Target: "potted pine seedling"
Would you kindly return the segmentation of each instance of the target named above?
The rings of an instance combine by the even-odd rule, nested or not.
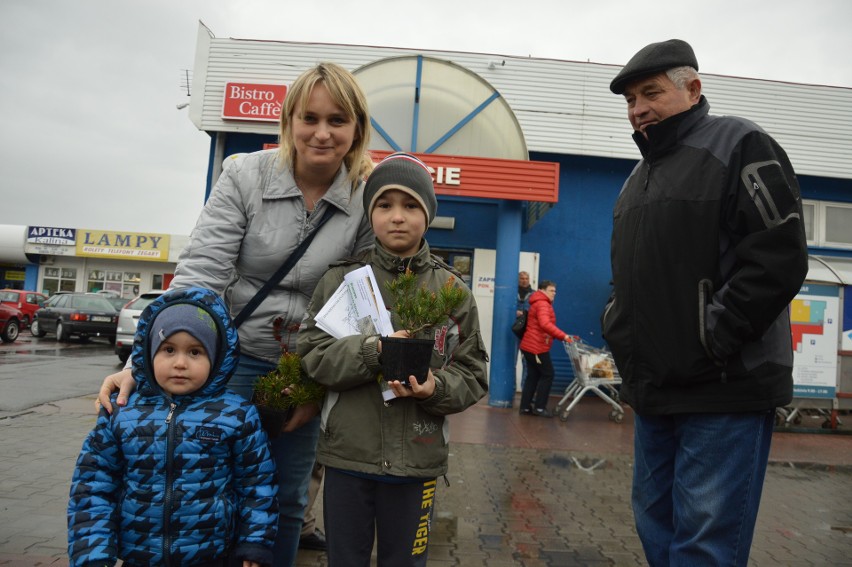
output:
[[[278,437],[297,406],[312,402],[321,403],[325,392],[324,387],[310,379],[302,372],[300,356],[296,353],[284,352],[280,358],[276,368],[265,375],[258,378],[253,389],[252,402],[256,407],[260,415],[262,426],[269,436],[273,438]],[[284,393],[285,388],[289,388],[289,394]]]
[[[464,288],[455,286],[455,278],[451,276],[438,292],[428,290],[425,286],[417,286],[416,274],[407,270],[385,284],[390,296],[391,312],[399,329],[407,330],[410,338],[396,337],[382,337],[382,372],[384,379],[389,381],[398,380],[407,386],[409,376],[414,375],[420,384],[424,383],[428,374],[434,342],[433,338],[417,338],[418,333],[423,333],[447,319],[465,300],[467,292]]]

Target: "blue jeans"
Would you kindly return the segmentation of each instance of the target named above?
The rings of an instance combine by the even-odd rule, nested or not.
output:
[[[636,526],[649,566],[747,566],[767,464],[774,418],[774,412],[733,414],[688,414],[661,416],[635,416],[635,456],[632,501]]]
[[[276,464],[279,489],[279,527],[273,551],[274,556],[273,567],[290,567],[294,565],[297,554],[304,513],[308,500],[308,491],[311,473],[316,457],[316,449],[320,426],[320,419],[318,415],[315,419],[293,432],[280,434],[278,438],[270,440],[271,452]],[[257,377],[265,374],[274,369],[275,365],[243,354],[228,387],[235,392],[251,400],[252,387]]]

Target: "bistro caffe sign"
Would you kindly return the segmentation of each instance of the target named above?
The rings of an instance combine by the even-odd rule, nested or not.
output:
[[[236,83],[227,83],[225,87],[222,115],[222,119],[279,122],[282,104],[286,94],[287,87],[283,85]]]
[[[77,256],[153,261],[168,261],[170,240],[168,235],[145,233],[99,231],[79,229],[78,234],[76,252]]]

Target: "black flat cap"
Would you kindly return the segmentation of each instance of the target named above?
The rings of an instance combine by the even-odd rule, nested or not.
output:
[[[649,44],[635,54],[610,83],[610,90],[615,94],[622,94],[629,83],[637,79],[669,70],[676,67],[687,66],[693,67],[697,72],[698,63],[692,47],[686,42],[677,38],[662,42]]]

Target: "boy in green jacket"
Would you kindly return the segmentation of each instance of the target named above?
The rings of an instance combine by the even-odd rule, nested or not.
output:
[[[376,238],[376,247],[359,258],[332,266],[318,284],[307,311],[305,324],[298,335],[297,349],[307,374],[326,388],[317,460],[326,466],[324,511],[329,567],[369,565],[375,538],[379,565],[424,567],[437,478],[447,472],[449,433],[445,416],[465,410],[487,393],[487,356],[480,332],[477,309],[471,293],[457,277],[452,285],[466,289],[466,300],[443,322],[416,335],[434,341],[430,369],[422,385],[412,375],[407,386],[396,380],[388,383],[397,398],[385,404],[380,383],[382,336],[355,335],[336,339],[316,326],[315,317],[341,283],[345,274],[369,263],[385,297],[386,283],[407,269],[416,274],[418,284],[436,292],[454,275],[440,260],[432,256],[423,235],[438,209],[432,178],[425,164],[411,154],[395,153],[382,160],[367,180],[363,202]],[[407,337],[409,332],[402,330],[391,335]],[[399,320],[391,313],[394,326],[399,329]]]

